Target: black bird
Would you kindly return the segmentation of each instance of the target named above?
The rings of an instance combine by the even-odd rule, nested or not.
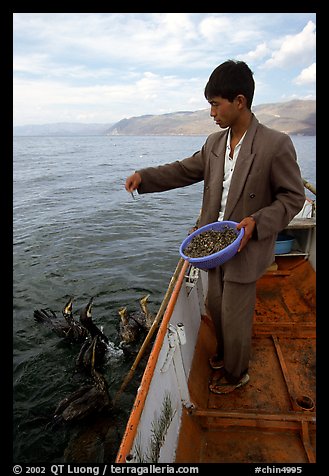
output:
[[[112,408],[112,402],[108,390],[108,384],[104,376],[95,369],[96,360],[97,342],[100,336],[95,336],[91,345],[91,377],[92,381],[90,384],[82,386],[67,397],[60,401],[55,411],[53,419],[53,424],[57,424],[61,422],[70,422],[79,421],[93,414],[102,412],[103,410]]]
[[[44,324],[53,330],[58,336],[70,341],[77,342],[83,342],[87,336],[87,331],[79,322],[74,319],[72,310],[73,308],[73,298],[71,297],[64,307],[62,311],[63,319],[57,316],[55,312],[49,308],[37,310],[34,311],[34,318],[36,321]]]
[[[132,318],[128,312],[126,307],[123,307],[118,310],[120,317],[120,331],[119,329],[121,341],[125,344],[130,344],[136,341],[139,336],[141,332],[142,327],[136,320]]]
[[[93,296],[89,301],[87,305],[81,310],[80,315],[80,322],[87,330],[92,338],[98,335],[100,339],[100,341],[105,343],[106,344],[110,343],[107,337],[95,324],[92,319],[91,309],[93,302]]]
[[[130,318],[136,321],[144,330],[148,331],[151,327],[154,320],[155,315],[154,317],[149,311],[148,306],[148,300],[150,296],[148,293],[147,295],[141,298],[139,302],[141,310],[141,311],[134,312],[129,314],[129,318]]]
[[[94,353],[94,368],[99,368],[103,364],[106,352],[107,353],[109,341],[107,337],[94,323],[92,319],[91,309],[93,301],[93,296],[84,308],[80,311],[80,322],[85,329],[87,330],[88,336],[81,348],[76,361],[77,366],[90,370],[92,367],[91,361]]]

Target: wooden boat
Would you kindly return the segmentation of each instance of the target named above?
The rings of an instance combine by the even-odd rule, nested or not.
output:
[[[316,411],[315,378],[316,297],[315,290],[315,254],[316,238],[315,201],[307,198],[304,206],[311,209],[297,215],[288,226],[286,233],[294,235],[295,245],[290,252],[276,256],[273,264],[257,283],[257,300],[254,318],[252,350],[249,370],[250,380],[247,385],[227,395],[214,395],[209,392],[208,383],[213,374],[208,361],[215,351],[214,331],[204,304],[207,288],[207,274],[180,259],[168,289],[170,297],[154,342],[117,455],[115,463],[316,463],[315,448]],[[305,181],[305,186],[315,194],[315,188]]]

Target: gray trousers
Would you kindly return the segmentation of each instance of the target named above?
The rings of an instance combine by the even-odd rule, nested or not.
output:
[[[251,342],[254,310],[256,301],[256,282],[248,283],[239,283],[224,281],[221,266],[208,271],[208,292],[206,304],[215,328],[217,340],[217,354],[219,358],[224,360],[224,366],[225,374],[228,380],[233,383],[237,382],[240,378],[248,369],[251,350]]]

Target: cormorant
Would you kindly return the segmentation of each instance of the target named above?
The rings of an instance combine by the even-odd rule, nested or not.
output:
[[[88,333],[88,337],[83,344],[76,360],[77,367],[82,367],[88,370],[91,368],[91,358],[94,353],[94,368],[102,365],[106,353],[108,349],[108,345],[109,341],[107,337],[94,323],[92,319],[91,309],[93,301],[93,296],[84,308],[80,311],[80,322],[86,329]]]
[[[148,307],[148,300],[150,296],[149,294],[140,299],[139,303],[141,308],[141,311],[133,313],[130,314],[129,317],[136,321],[139,325],[147,331],[151,328],[155,316],[154,316],[149,312]]]
[[[121,319],[120,324],[120,335],[121,339],[125,344],[129,344],[135,342],[140,333],[141,325],[129,315],[126,307],[124,307],[119,309],[119,314]]]
[[[54,424],[57,424],[63,421],[67,422],[71,422],[84,419],[92,414],[101,412],[112,407],[112,402],[108,392],[108,384],[104,376],[95,369],[96,360],[97,342],[100,336],[94,336],[91,346],[91,374],[92,382],[91,384],[82,386],[60,402],[57,407],[54,414]]]
[[[71,297],[63,309],[62,312],[64,319],[59,318],[54,311],[48,308],[46,309],[34,310],[34,318],[35,320],[44,324],[50,328],[59,336],[71,341],[78,342],[84,341],[87,336],[87,332],[85,328],[81,326],[79,322],[74,319],[72,310],[73,306],[73,298]]]
[[[91,309],[93,302],[93,296],[89,301],[87,305],[81,310],[80,315],[80,322],[87,330],[92,338],[98,335],[100,339],[100,341],[105,343],[106,344],[110,343],[107,337],[94,323],[92,319]]]

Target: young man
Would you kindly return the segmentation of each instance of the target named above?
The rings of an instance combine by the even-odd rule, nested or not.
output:
[[[210,135],[200,151],[183,160],[156,167],[140,169],[126,179],[125,189],[130,192],[136,190],[140,193],[159,192],[204,181],[203,202],[199,223],[200,227],[217,220],[231,220],[239,223],[237,229],[244,228],[245,233],[238,254],[223,265],[208,271],[208,286],[207,307],[214,324],[217,340],[217,354],[209,360],[211,368],[220,370],[220,378],[210,384],[210,390],[217,394],[228,393],[249,382],[248,368],[250,356],[253,318],[256,299],[256,280],[260,278],[274,259],[274,248],[277,235],[301,209],[305,199],[303,182],[297,162],[295,149],[289,136],[260,124],[251,111],[255,85],[252,72],[245,62],[229,60],[220,65],[213,71],[205,88],[205,96],[211,106],[210,115],[223,130]]]

